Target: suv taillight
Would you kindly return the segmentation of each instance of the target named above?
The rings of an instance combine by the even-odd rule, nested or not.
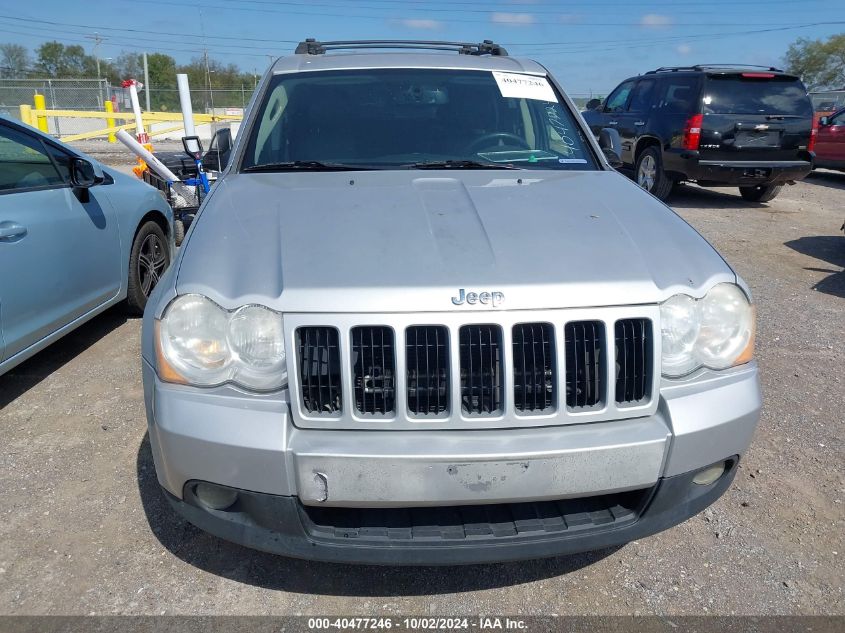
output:
[[[807,152],[813,152],[816,142],[818,134],[818,120],[814,118],[811,130],[810,138],[807,147]]]
[[[688,119],[685,125],[683,141],[683,149],[692,150],[698,150],[699,148],[701,133],[701,129],[703,122],[703,114],[695,114]]]

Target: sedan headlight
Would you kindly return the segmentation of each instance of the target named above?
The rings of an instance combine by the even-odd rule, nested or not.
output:
[[[202,295],[191,294],[177,297],[169,304],[157,325],[156,340],[158,348],[159,374],[166,381],[202,386],[210,386],[233,382],[249,389],[265,391],[279,388],[285,385],[287,380],[282,315],[260,305],[247,305],[229,312]]]
[[[723,283],[715,286],[700,300],[681,294],[673,296],[661,305],[662,357],[662,372],[664,376],[675,377],[686,375],[701,367],[723,369],[747,362],[752,359],[755,333],[754,309],[744,292],[735,284]]]

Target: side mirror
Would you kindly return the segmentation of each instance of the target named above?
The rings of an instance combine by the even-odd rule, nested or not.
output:
[[[585,106],[585,110],[595,110],[601,107],[602,101],[597,98],[593,98],[588,101]]]
[[[825,127],[829,125],[830,125],[830,120],[828,116],[822,116],[821,118],[820,116],[818,123],[819,127]]]
[[[623,166],[621,155],[621,138],[617,130],[610,128],[601,128],[599,136],[599,145],[603,152],[611,167],[617,169]]]
[[[87,160],[80,158],[73,158],[71,162],[71,171],[70,176],[71,182],[74,187],[86,189],[91,187],[103,181],[102,177],[98,177],[94,165]]]

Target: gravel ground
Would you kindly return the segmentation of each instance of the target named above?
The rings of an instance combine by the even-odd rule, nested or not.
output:
[[[0,515],[0,614],[408,614],[845,614],[845,468],[843,464],[845,384],[845,237],[838,230],[845,216],[845,175],[825,171],[787,189],[770,205],[747,205],[733,191],[682,187],[672,201],[674,208],[716,246],[750,284],[757,300],[759,320],[758,351],[765,403],[759,430],[731,489],[711,508],[674,529],[623,547],[568,558],[460,568],[370,568],[308,563],[262,554],[221,541],[186,524],[170,511],[157,486],[146,431],[141,388],[138,320],[127,320],[117,311],[106,313],[0,379],[0,486],[4,501]]]

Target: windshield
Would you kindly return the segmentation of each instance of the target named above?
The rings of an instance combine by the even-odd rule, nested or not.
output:
[[[371,69],[356,71],[325,71],[278,75],[272,79],[252,127],[242,167],[245,171],[270,167],[391,169],[436,167],[463,168],[489,168],[596,169],[596,163],[568,108],[559,101],[547,78],[521,74],[437,69]]]
[[[758,78],[735,75],[715,75],[708,78],[703,101],[705,114],[762,114],[799,116],[812,117],[812,105],[803,84],[797,79],[790,77]]]
[[[831,112],[841,107],[845,106],[845,90],[841,91],[831,91],[814,93],[810,95],[816,112]]]

